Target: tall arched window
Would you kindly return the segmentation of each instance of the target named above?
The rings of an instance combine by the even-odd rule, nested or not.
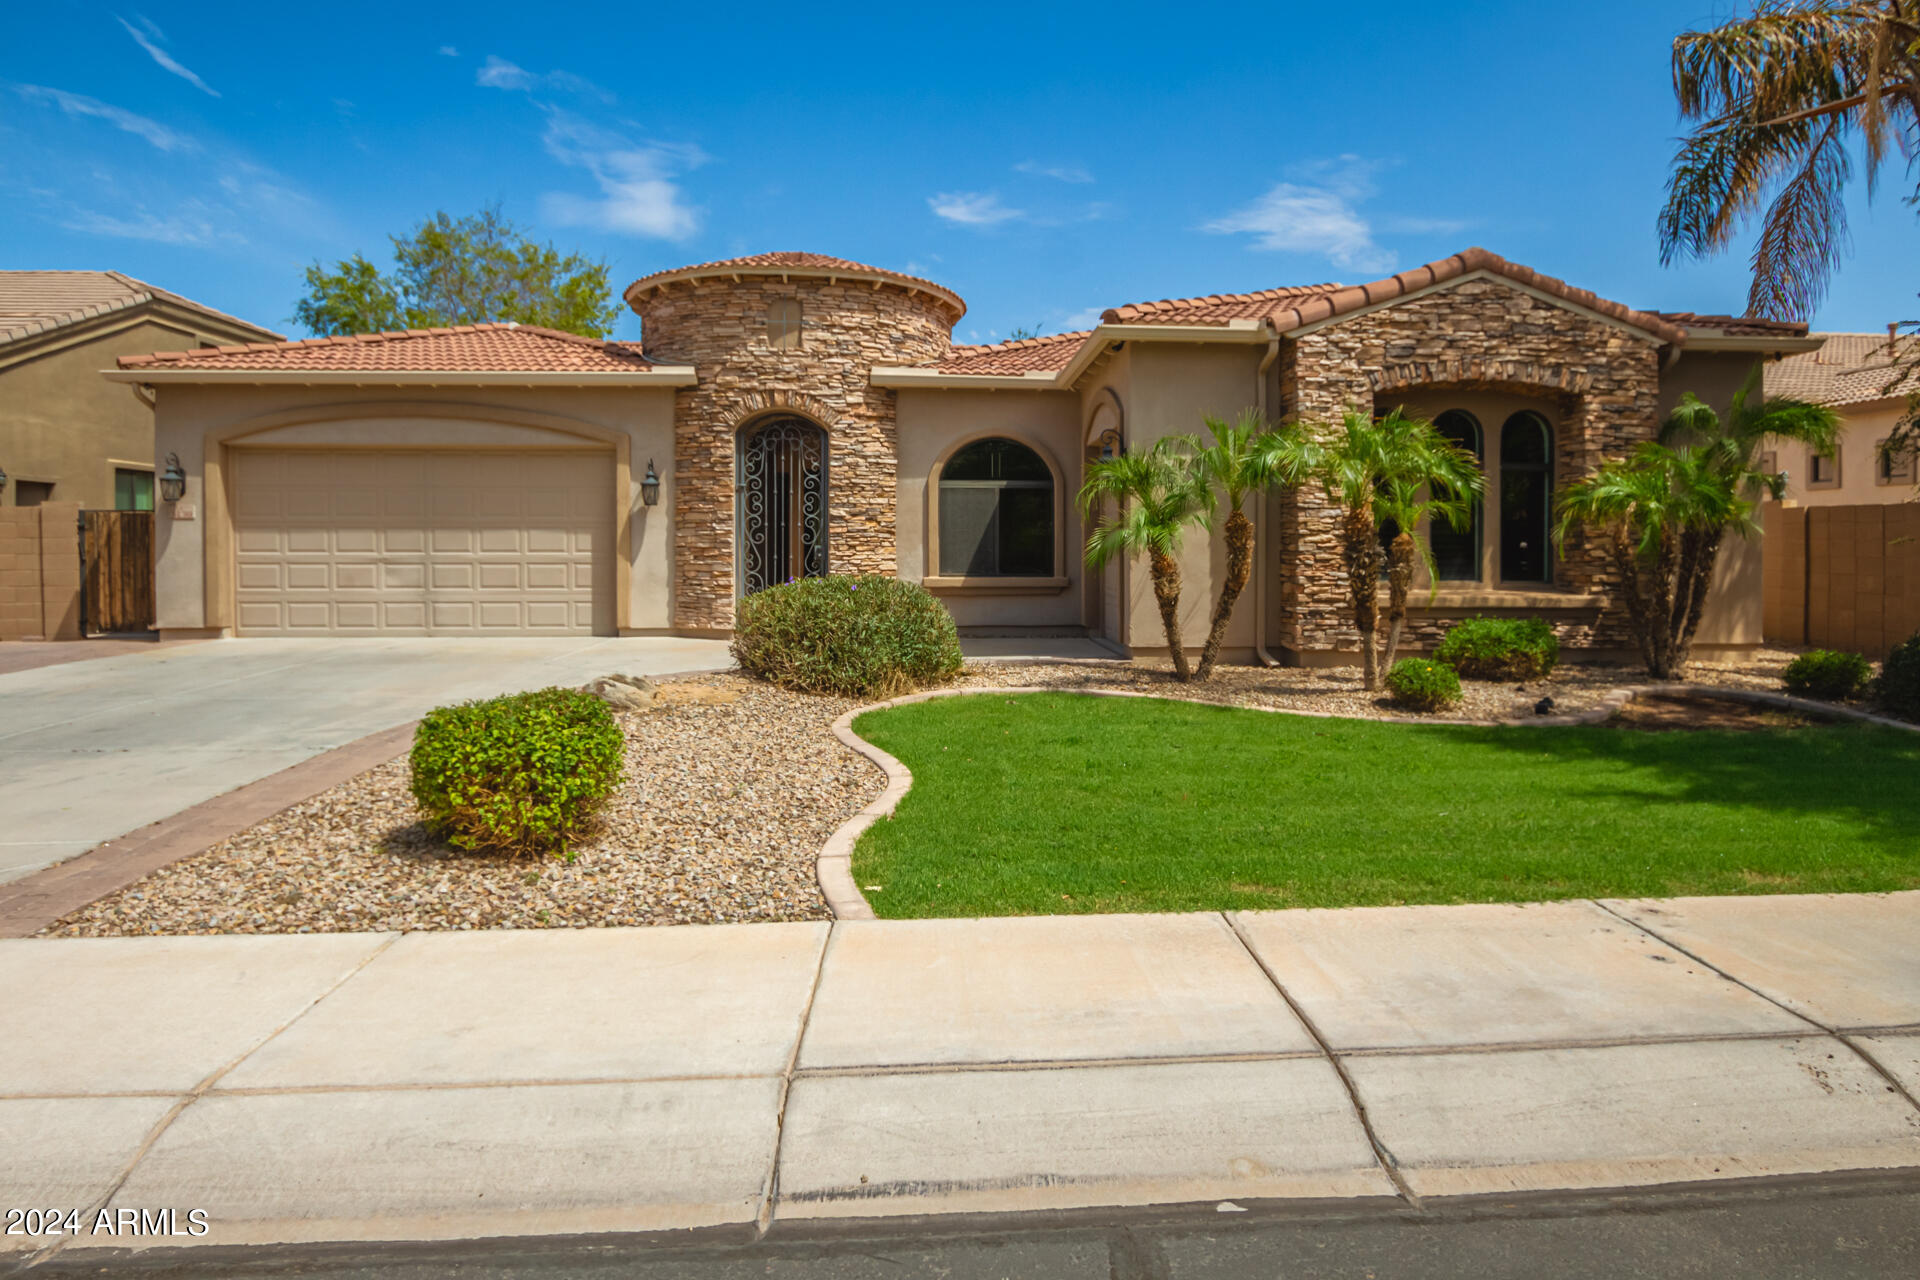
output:
[[[1483,513],[1478,499],[1473,502],[1469,523],[1461,529],[1442,517],[1433,517],[1428,535],[1436,577],[1441,580],[1478,581],[1482,578],[1481,556]],[[1484,465],[1484,443],[1480,423],[1470,414],[1461,410],[1447,410],[1434,419],[1435,428],[1441,436],[1473,456],[1477,463]]]
[[[777,350],[797,350],[801,348],[802,316],[799,301],[791,299],[779,299],[770,303],[767,314],[767,339],[770,347]]]
[[[1526,410],[1510,416],[1502,426],[1500,448],[1500,489],[1499,576],[1502,581],[1523,582],[1552,581],[1549,526],[1552,495],[1552,435],[1548,423],[1538,414]]]
[[[1044,460],[1030,448],[1005,438],[988,438],[963,446],[948,459],[938,478],[938,572],[943,576],[994,577],[1050,577],[1054,574],[1055,522],[1053,473]]]

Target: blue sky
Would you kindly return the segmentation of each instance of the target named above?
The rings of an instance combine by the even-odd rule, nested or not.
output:
[[[387,236],[442,208],[460,214],[493,202],[538,237],[609,260],[617,284],[663,267],[779,248],[826,252],[939,279],[971,304],[955,338],[986,342],[1021,324],[1070,329],[1121,302],[1323,280],[1362,282],[1476,244],[1631,305],[1709,311],[1741,309],[1747,244],[1711,264],[1661,268],[1653,228],[1675,134],[1666,51],[1675,32],[1726,18],[1728,0],[1608,0],[1607,4],[1471,3],[896,6],[823,12],[816,6],[413,5],[124,7],[45,3],[12,9],[0,63],[0,267],[115,268],[289,333],[304,265],[361,251],[386,264]],[[1920,218],[1897,197],[1912,184],[1892,169],[1876,203],[1853,200],[1854,251],[1815,323],[1865,331],[1920,312]]]

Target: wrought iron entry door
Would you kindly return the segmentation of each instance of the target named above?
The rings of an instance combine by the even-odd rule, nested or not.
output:
[[[827,571],[827,453],[825,433],[815,424],[794,416],[769,419],[744,433],[739,446],[737,483],[738,501],[737,526],[741,542],[741,591],[746,595],[794,578],[824,575]]]

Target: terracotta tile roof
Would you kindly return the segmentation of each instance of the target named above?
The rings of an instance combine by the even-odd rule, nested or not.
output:
[[[1733,336],[1750,336],[1771,337],[1776,336],[1801,337],[1807,334],[1808,326],[1803,322],[1781,321],[1752,316],[1739,316],[1668,311],[1656,311],[1651,313],[1691,330],[1696,329],[1714,330]]]
[[[1809,335],[1826,339],[1818,350],[1790,355],[1765,366],[1764,385],[1767,395],[1792,397],[1830,405],[1855,404],[1920,393],[1920,336],[1902,335],[1891,352],[1886,333],[1833,333]]]
[[[233,346],[120,358],[119,367],[212,370],[308,371],[535,372],[635,372],[653,368],[636,343],[602,341],[546,328],[497,323]]]
[[[115,271],[73,270],[0,270],[0,343],[10,342],[107,314],[154,303],[169,304],[269,338],[279,338],[277,333]]]
[[[1235,319],[1263,319],[1286,306],[1301,300],[1337,291],[1341,287],[1336,282],[1310,285],[1274,288],[1250,293],[1220,294],[1128,304],[1105,311],[1101,319],[1107,323],[1130,324],[1224,325]]]
[[[806,252],[770,252],[690,265],[652,273],[637,280],[627,287],[623,296],[631,302],[636,294],[675,280],[724,275],[735,272],[743,274],[796,274],[816,276],[841,274],[888,279],[935,294],[956,308],[956,319],[966,311],[964,300],[947,287],[929,279],[821,254]]]
[[[1056,372],[1068,365],[1091,330],[1083,330],[987,345],[955,345],[934,367],[941,373],[983,374],[1019,374],[1031,372]]]

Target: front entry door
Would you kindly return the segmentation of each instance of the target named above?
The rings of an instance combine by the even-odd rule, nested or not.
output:
[[[827,443],[824,430],[804,419],[790,416],[767,419],[749,428],[740,438],[737,473],[741,592],[747,595],[794,578],[822,576],[827,572],[826,519],[827,487]]]

